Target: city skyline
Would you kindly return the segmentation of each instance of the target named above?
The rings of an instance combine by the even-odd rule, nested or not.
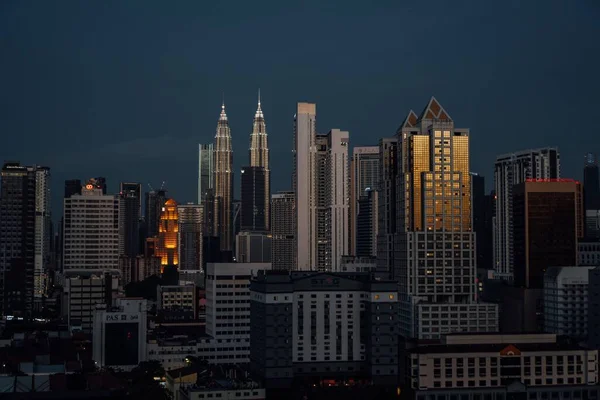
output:
[[[197,199],[196,186],[197,144],[213,141],[215,112],[225,91],[235,150],[241,155],[247,150],[247,134],[256,106],[256,91],[260,87],[264,103],[262,108],[268,120],[271,159],[272,193],[290,189],[291,119],[297,101],[317,102],[321,111],[320,126],[346,126],[352,133],[351,145],[377,145],[373,139],[392,135],[404,110],[427,101],[432,93],[452,110],[455,119],[468,122],[472,133],[472,170],[485,176],[490,189],[494,156],[520,149],[557,145],[563,157],[563,176],[580,179],[584,153],[598,150],[593,130],[572,115],[592,115],[599,101],[593,94],[600,89],[593,67],[600,54],[590,51],[600,33],[597,8],[585,2],[550,2],[542,9],[533,3],[518,4],[518,11],[506,4],[492,6],[472,1],[457,7],[437,1],[409,6],[400,4],[365,13],[358,4],[344,4],[344,12],[331,23],[329,11],[307,6],[242,4],[227,12],[220,4],[207,11],[198,3],[168,9],[166,5],[150,5],[142,16],[130,4],[36,4],[25,2],[3,3],[0,15],[0,31],[7,40],[1,44],[5,62],[0,66],[4,108],[0,108],[0,130],[10,134],[0,150],[0,160],[18,160],[27,165],[50,165],[53,171],[53,216],[59,215],[59,182],[76,177],[106,176],[112,193],[120,182],[136,181],[157,186],[165,179],[171,196],[184,203]],[[453,62],[433,63],[429,44],[438,43],[440,31],[445,31],[444,57]],[[209,38],[224,14],[231,25],[216,41]],[[330,29],[300,34],[306,17]],[[422,12],[436,22],[437,29],[425,29],[415,16]],[[240,169],[247,160],[239,155],[233,163],[237,173],[234,189],[238,194]],[[356,57],[356,44],[369,43],[367,55]],[[168,175],[163,164],[166,158],[177,173]],[[96,23],[110,28],[105,35],[97,35]],[[408,16],[402,25],[394,27],[398,15]],[[248,61],[239,73],[241,59]],[[208,53],[217,62],[206,62]],[[504,120],[514,128],[506,130]],[[306,55],[298,60],[299,49]],[[298,50],[288,44],[299,43]],[[576,23],[578,30],[568,28]]]

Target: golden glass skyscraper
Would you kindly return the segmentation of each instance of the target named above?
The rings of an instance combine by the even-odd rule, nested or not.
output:
[[[405,337],[436,338],[443,334],[455,331],[497,331],[498,315],[497,305],[477,302],[475,242],[475,234],[472,229],[471,180],[469,168],[469,130],[455,128],[453,120],[433,96],[419,117],[411,110],[396,133],[399,146],[397,200],[397,234],[393,244],[396,257],[391,274],[399,283],[399,292],[404,310],[401,323]]]
[[[157,247],[155,251],[156,256],[161,257],[161,270],[168,265],[179,266],[178,253],[178,233],[179,229],[178,220],[178,213],[177,202],[172,199],[168,199],[165,203],[161,210],[159,225],[159,238]]]
[[[215,211],[215,235],[220,236],[220,247],[222,251],[232,251],[233,232],[232,221],[233,172],[233,155],[230,129],[224,103],[223,104],[216,131],[214,150],[214,183],[215,204],[219,209]]]

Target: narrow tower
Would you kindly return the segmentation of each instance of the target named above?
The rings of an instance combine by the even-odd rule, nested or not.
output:
[[[250,167],[264,168],[264,188],[257,188],[254,193],[262,192],[264,195],[264,202],[265,206],[264,213],[264,225],[266,230],[270,230],[270,178],[269,159],[268,138],[266,130],[266,126],[264,116],[261,108],[260,89],[258,95],[258,104],[254,119],[252,132],[250,138],[250,146],[249,151]]]
[[[219,216],[215,221],[215,234],[220,237],[220,245],[221,251],[232,251],[232,213],[233,179],[233,156],[231,140],[231,135],[224,103],[222,103],[222,109],[218,123],[215,137],[214,156],[214,189],[217,207],[220,209],[214,214]]]

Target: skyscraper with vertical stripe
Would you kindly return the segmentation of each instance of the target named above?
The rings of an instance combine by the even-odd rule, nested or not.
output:
[[[249,151],[250,167],[264,168],[264,189],[255,190],[256,193],[263,193],[264,197],[264,212],[258,213],[264,215],[264,224],[265,230],[270,230],[270,180],[269,157],[268,139],[265,120],[261,106],[260,92],[259,90],[258,100],[258,104],[254,119],[252,132],[250,138],[250,146]]]
[[[215,203],[219,209],[215,214],[217,217],[215,221],[215,234],[220,237],[220,245],[221,251],[232,251],[233,232],[232,225],[232,207],[233,185],[233,155],[230,129],[224,103],[223,104],[216,131],[214,150],[214,191],[216,200]]]

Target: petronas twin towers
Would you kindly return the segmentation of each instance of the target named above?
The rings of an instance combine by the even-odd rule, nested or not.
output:
[[[205,221],[211,226],[206,226],[208,235],[220,237],[220,251],[232,251],[234,238],[233,208],[232,210],[234,173],[233,166],[233,155],[231,131],[223,102],[214,140],[214,144],[200,145],[199,152],[199,174],[198,187],[199,203],[204,205]],[[252,192],[264,197],[260,203],[263,210],[257,210],[254,214],[261,217],[261,225],[267,230],[269,229],[270,207],[270,178],[268,140],[264,116],[262,111],[259,90],[258,104],[254,119],[252,132],[250,136],[249,159],[249,165],[254,169],[261,171],[261,175],[264,179],[253,181]]]

